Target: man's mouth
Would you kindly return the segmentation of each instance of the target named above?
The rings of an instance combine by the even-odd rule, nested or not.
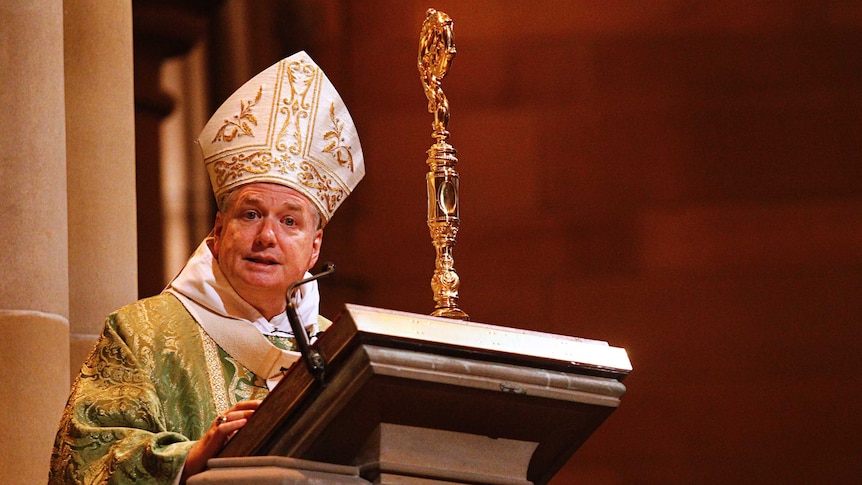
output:
[[[247,257],[246,260],[253,263],[267,265],[275,265],[280,264],[275,260],[267,258],[253,257]]]

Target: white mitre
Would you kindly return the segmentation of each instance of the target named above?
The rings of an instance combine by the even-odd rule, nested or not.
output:
[[[318,209],[325,225],[365,174],[364,161],[359,139],[351,117],[339,94],[323,72],[305,52],[299,52],[275,64],[248,81],[228,98],[214,114],[203,130],[198,140],[217,202],[234,188],[248,183],[267,182],[288,186],[305,195]]]

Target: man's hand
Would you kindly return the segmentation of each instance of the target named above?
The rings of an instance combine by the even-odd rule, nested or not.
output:
[[[212,425],[196,444],[190,450],[185,461],[180,483],[184,484],[188,478],[205,470],[208,459],[215,457],[222,449],[231,437],[248,422],[248,418],[253,414],[262,401],[258,400],[252,400],[238,402],[225,413],[214,420]]]

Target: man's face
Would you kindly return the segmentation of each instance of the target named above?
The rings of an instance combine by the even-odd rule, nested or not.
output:
[[[215,221],[213,252],[223,273],[238,294],[260,311],[267,319],[284,310],[286,293],[290,285],[298,280],[316,263],[322,241],[322,230],[317,228],[318,217],[315,208],[307,198],[293,189],[281,185],[265,183],[255,183],[240,187],[230,195],[222,212],[218,213]]]

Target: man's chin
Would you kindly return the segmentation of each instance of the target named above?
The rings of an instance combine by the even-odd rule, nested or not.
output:
[[[262,296],[284,296],[289,286],[283,277],[277,277],[273,275],[259,274],[250,275],[242,279],[243,293],[260,298]]]
[[[295,279],[291,279],[284,271],[284,267],[280,265],[267,265],[260,267],[262,265],[254,265],[258,267],[252,267],[246,266],[245,270],[237,274],[239,280],[244,289],[243,293],[254,297],[257,294],[256,298],[275,296],[281,298],[285,297],[287,290],[293,282],[297,281],[303,277],[303,274],[298,275]]]

